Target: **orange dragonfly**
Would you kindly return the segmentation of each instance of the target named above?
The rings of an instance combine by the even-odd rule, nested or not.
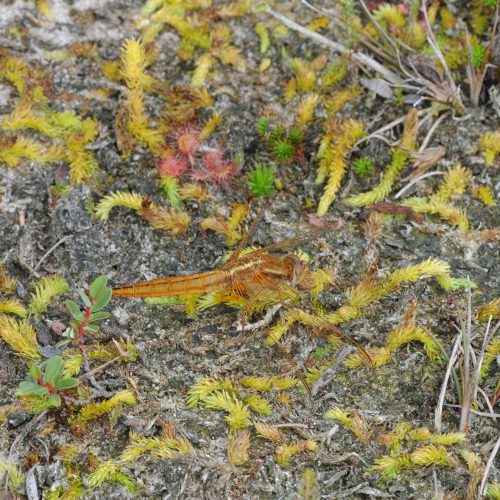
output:
[[[262,215],[262,210],[252,224],[249,230],[238,246],[232,253],[223,267],[209,271],[186,276],[174,276],[139,282],[113,288],[113,296],[120,297],[145,298],[183,296],[220,291],[226,291],[239,297],[249,299],[253,298],[266,289],[282,293],[284,297],[296,294],[295,286],[300,286],[308,274],[307,264],[297,256],[292,254],[281,257],[269,252],[289,249],[295,247],[302,242],[325,232],[325,228],[318,228],[301,237],[295,237],[258,249],[242,252]]]
[[[299,286],[307,275],[307,266],[305,262],[295,255],[287,255],[282,257],[268,253],[267,248],[262,248],[228,260],[223,267],[209,271],[186,276],[174,276],[139,282],[113,288],[113,296],[120,297],[147,298],[160,297],[183,296],[227,290],[240,297],[249,299],[256,296],[265,289],[282,291],[291,286]]]
[[[224,265],[220,268],[187,276],[174,276],[138,282],[113,288],[113,297],[144,298],[184,296],[216,292],[222,292],[229,297],[235,297],[241,299],[252,309],[262,296],[269,298],[269,292],[276,302],[284,304],[287,299],[299,297],[299,289],[308,287],[309,272],[307,263],[295,254],[289,254],[282,257],[271,252],[288,250],[309,239],[314,238],[325,232],[330,227],[315,228],[305,235],[284,240],[261,248],[243,251],[254,228],[260,217],[257,217],[246,235]],[[332,334],[336,335],[357,348],[364,358],[371,364],[371,358],[359,344],[334,325],[328,325],[326,321],[317,331],[327,337]],[[286,351],[278,344],[279,349],[293,362]],[[285,309],[294,309],[285,305]]]

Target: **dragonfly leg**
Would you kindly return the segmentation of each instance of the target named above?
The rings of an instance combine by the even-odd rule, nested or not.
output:
[[[247,325],[248,327],[247,320],[247,316],[245,311],[241,309],[238,313],[237,318],[233,325],[235,328],[237,332],[246,331],[247,331]]]

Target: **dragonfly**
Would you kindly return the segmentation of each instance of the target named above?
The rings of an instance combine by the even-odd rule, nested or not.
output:
[[[246,249],[250,237],[260,217],[256,217],[247,233],[222,267],[208,271],[185,276],[173,276],[138,282],[113,288],[113,297],[134,298],[149,298],[199,295],[214,292],[220,292],[227,297],[236,297],[251,311],[260,298],[267,297],[268,302],[270,297],[290,311],[294,308],[288,303],[300,296],[300,289],[307,289],[310,274],[307,262],[292,252],[281,256],[276,253],[293,249],[303,242],[317,237],[325,232],[329,227],[314,228],[307,233],[259,248]],[[370,365],[371,358],[362,346],[334,325],[324,325],[318,330],[326,336],[333,334],[357,348]],[[277,342],[278,347],[294,368],[298,368],[288,352]],[[310,394],[310,390],[302,374],[298,371],[301,380]]]
[[[173,276],[138,282],[113,288],[113,297],[146,298],[184,296],[221,291],[227,291],[246,300],[254,298],[267,289],[273,290],[285,296],[293,295],[292,289],[301,285],[308,276],[308,267],[305,261],[293,254],[282,256],[275,255],[268,252],[270,246],[248,252],[241,255],[232,255],[229,259],[221,268],[185,276]]]
[[[301,243],[317,236],[325,232],[325,228],[316,228],[304,235],[291,238],[256,249],[244,250],[262,215],[262,210],[253,221],[248,231],[222,267],[208,271],[185,276],[173,276],[138,282],[113,288],[113,297],[144,298],[185,296],[224,291],[237,297],[248,299],[254,298],[266,290],[276,291],[282,298],[296,295],[296,287],[300,287],[307,279],[308,273],[307,263],[294,253],[283,256],[276,255],[272,252],[292,249]]]

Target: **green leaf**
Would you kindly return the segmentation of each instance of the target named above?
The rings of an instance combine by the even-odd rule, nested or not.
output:
[[[94,302],[94,303],[100,300],[103,296],[108,294],[109,292],[107,291],[112,289],[109,287],[103,287],[97,292],[95,296],[93,296]]]
[[[91,297],[95,299],[97,296],[99,291],[100,291],[105,287],[107,282],[107,278],[104,276],[100,276],[94,280],[90,286],[89,291],[90,298]]]
[[[19,392],[26,393],[28,393],[41,386],[38,385],[38,384],[32,381],[23,381],[19,383]]]
[[[100,289],[99,289],[96,294],[91,296],[93,300],[92,303],[94,304],[100,298],[107,288],[108,287],[104,287]]]
[[[110,313],[103,311],[99,311],[101,312],[93,313],[91,314],[88,321],[89,323],[105,319],[109,317],[110,315]]]
[[[58,390],[63,390],[72,388],[76,386],[80,383],[79,379],[73,378],[65,378],[67,379],[60,380],[56,383],[55,388]]]
[[[45,387],[43,387],[34,382],[30,381],[23,381],[19,384],[18,395],[43,395],[49,393],[49,390]]]
[[[61,402],[61,399],[59,395],[57,394],[51,394],[48,396],[48,400],[51,405],[56,407],[60,406]]]
[[[91,308],[92,312],[95,312],[99,311],[108,304],[111,298],[112,294],[112,289],[110,288],[105,288],[105,290],[99,297],[92,306]]]
[[[86,293],[81,290],[78,290],[78,294],[79,294],[86,307],[91,307],[92,305],[92,304],[89,297],[88,297]]]
[[[35,365],[32,365],[29,372],[29,375],[33,378],[37,380],[42,378],[42,373],[39,367]]]
[[[90,332],[95,333],[99,331],[99,327],[98,326],[90,325],[87,324],[84,329],[85,332]]]
[[[63,370],[63,362],[61,356],[52,356],[49,360],[45,368],[45,373],[43,379],[44,383],[48,383],[54,386],[56,381],[60,378]]]
[[[69,310],[72,316],[78,321],[83,321],[85,317],[84,313],[81,311],[79,307],[74,301],[70,300],[66,300],[65,303]]]

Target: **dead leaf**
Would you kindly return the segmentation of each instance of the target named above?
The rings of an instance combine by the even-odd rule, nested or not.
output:
[[[408,178],[413,179],[419,176],[428,170],[440,161],[446,155],[447,151],[445,147],[441,146],[437,146],[428,148],[422,151],[408,151],[412,156],[413,161],[414,159],[414,169]]]

